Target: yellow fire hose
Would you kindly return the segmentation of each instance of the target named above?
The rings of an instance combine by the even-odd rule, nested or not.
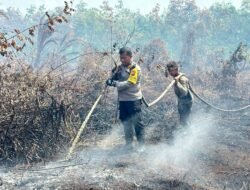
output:
[[[78,143],[80,137],[88,122],[90,118],[101,99],[103,95],[102,93],[97,99],[89,112],[81,126],[72,144],[71,148],[70,148],[67,156],[66,159],[70,159],[71,156],[75,148],[77,143]]]
[[[175,80],[173,80],[167,87],[163,92],[157,99],[150,103],[147,102],[144,96],[143,96],[142,100],[145,105],[147,106],[145,107],[150,107],[154,105],[160,101],[165,95],[172,87],[175,83]],[[181,74],[175,79],[179,79],[182,75],[183,77],[183,74]]]

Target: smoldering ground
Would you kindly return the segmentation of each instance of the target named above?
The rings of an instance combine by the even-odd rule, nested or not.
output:
[[[2,172],[0,177],[3,179],[3,184],[7,187],[7,182],[18,189],[48,189],[52,188],[59,189],[152,189],[214,189],[220,189],[224,188],[226,179],[217,180],[218,176],[212,171],[214,166],[211,166],[211,161],[219,160],[213,152],[222,148],[215,145],[214,138],[218,133],[219,125],[217,121],[220,118],[216,115],[204,113],[201,114],[194,114],[190,122],[190,127],[182,129],[175,129],[172,141],[162,141],[157,144],[151,145],[150,138],[156,134],[154,130],[157,126],[153,123],[146,128],[146,143],[144,152],[138,152],[136,140],[134,143],[134,150],[129,152],[123,149],[124,139],[123,127],[119,124],[113,125],[112,130],[101,139],[94,145],[87,145],[83,148],[78,149],[71,160],[51,162],[43,166],[38,166],[34,167],[30,170]],[[221,167],[224,161],[221,158],[215,167]],[[234,186],[227,185],[227,189],[235,189]],[[239,186],[241,187],[244,180]]]

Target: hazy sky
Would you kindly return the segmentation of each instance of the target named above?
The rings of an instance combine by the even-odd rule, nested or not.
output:
[[[11,6],[14,7],[19,8],[23,13],[29,5],[34,5],[39,6],[43,4],[49,9],[55,7],[55,6],[64,5],[64,0],[0,0],[0,9],[4,9]],[[139,9],[141,13],[148,13],[156,3],[159,3],[165,9],[168,5],[169,0],[123,0],[124,4],[124,6],[133,10],[135,10]],[[196,0],[197,4],[201,7],[208,7],[212,4],[216,2],[230,2],[236,6],[236,7],[240,7],[241,1],[242,0]],[[90,7],[98,7],[102,4],[103,0],[84,0],[88,5]],[[109,1],[111,5],[115,4],[118,0],[109,0]],[[75,4],[81,0],[74,0]]]

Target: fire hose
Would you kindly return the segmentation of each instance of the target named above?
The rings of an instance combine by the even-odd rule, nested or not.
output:
[[[189,83],[189,89],[194,96],[202,102],[208,106],[218,111],[225,112],[237,112],[245,110],[249,108],[250,108],[250,105],[247,105],[243,107],[236,109],[230,109],[232,110],[227,109],[223,109],[216,106],[208,102],[203,98],[199,95],[198,94],[192,87]],[[145,107],[151,107],[160,101],[171,88],[174,85],[175,81],[176,80],[173,80],[160,96],[155,100],[153,102],[149,103],[148,102],[145,98],[144,96],[142,99],[143,103],[147,106]]]
[[[230,109],[232,110],[224,109],[220,108],[210,103],[209,103],[196,93],[196,91],[191,87],[193,86],[189,85],[189,88],[193,95],[205,104],[214,109],[222,112],[237,112],[245,110],[249,108],[250,108],[250,105],[245,106],[237,109]]]

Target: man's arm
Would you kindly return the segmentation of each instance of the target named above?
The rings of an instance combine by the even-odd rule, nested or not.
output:
[[[177,84],[177,88],[178,88],[181,94],[181,96],[186,96],[188,94],[189,86],[188,79],[184,76],[183,76],[178,79],[176,80],[178,80]]]
[[[127,89],[132,86],[136,84],[137,84],[138,81],[140,76],[140,70],[139,72],[138,68],[135,67],[135,68],[131,70],[130,75],[127,81],[120,82],[116,81],[115,84],[115,85],[118,89],[119,91]]]

